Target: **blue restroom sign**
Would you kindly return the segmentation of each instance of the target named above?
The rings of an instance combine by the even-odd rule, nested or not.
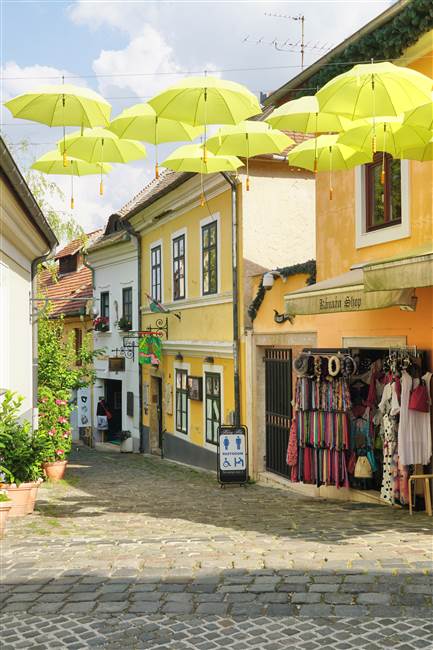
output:
[[[240,426],[221,426],[219,430],[218,459],[218,473],[220,482],[233,482],[242,483],[247,481],[248,474],[247,459],[247,434],[246,427]]]

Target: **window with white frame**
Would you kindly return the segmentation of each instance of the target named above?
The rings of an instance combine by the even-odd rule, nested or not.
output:
[[[151,248],[151,295],[152,299],[158,302],[162,302],[162,248],[160,244]]]
[[[202,226],[201,232],[202,238],[202,295],[208,295],[218,293],[218,246],[217,242],[218,238],[218,223],[216,220]]]
[[[180,236],[174,237],[172,241],[173,277],[173,300],[185,299],[185,234],[181,234]]]
[[[188,434],[188,388],[187,383],[188,371],[185,369],[175,369],[175,412],[176,430],[181,433]]]
[[[219,373],[205,372],[205,432],[206,442],[217,445],[218,441],[218,428],[221,423],[221,378]]]

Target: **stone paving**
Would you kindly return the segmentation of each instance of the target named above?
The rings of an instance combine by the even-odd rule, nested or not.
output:
[[[0,632],[1,650],[105,647],[115,649],[156,648],[213,650],[217,648],[274,650],[286,648],[433,648],[432,599],[433,581],[431,520],[422,511],[409,518],[407,511],[381,506],[307,499],[283,490],[256,485],[220,489],[214,476],[154,458],[81,449],[76,451],[68,469],[67,482],[41,487],[35,515],[10,520],[1,551]]]

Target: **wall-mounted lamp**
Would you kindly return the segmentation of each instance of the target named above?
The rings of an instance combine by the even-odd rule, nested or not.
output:
[[[183,361],[183,355],[179,352],[178,352],[175,357],[176,360],[179,361]]]
[[[210,356],[206,356],[208,357],[205,357],[204,362],[206,363],[213,364],[214,362],[214,357]]]

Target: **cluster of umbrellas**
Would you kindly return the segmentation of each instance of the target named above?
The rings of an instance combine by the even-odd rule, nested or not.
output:
[[[63,136],[58,143],[58,149],[44,154],[31,167],[48,174],[68,174],[72,177],[93,174],[100,174],[100,194],[103,194],[103,176],[111,170],[111,163],[125,163],[146,158],[144,142],[155,146],[155,177],[159,177],[158,146],[163,143],[193,141],[202,136],[203,143],[179,146],[160,165],[173,170],[206,174],[224,171],[235,171],[244,164],[240,157],[246,160],[246,189],[249,190],[249,159],[257,155],[281,153],[296,143],[284,131],[298,132],[317,136],[289,149],[287,160],[291,166],[330,172],[330,198],[332,198],[332,171],[371,162],[377,151],[397,157],[423,161],[432,159],[432,130],[433,124],[432,79],[416,71],[385,62],[355,65],[352,69],[332,79],[314,95],[287,102],[275,110],[263,121],[247,119],[261,115],[261,108],[255,96],[241,84],[209,76],[185,78],[145,103],[132,106],[110,121],[111,107],[101,96],[90,90],[67,84],[43,87],[33,92],[18,96],[5,104],[15,117],[63,128]],[[207,139],[209,125],[221,125],[216,133]],[[80,127],[75,133],[66,134],[66,126]],[[383,161],[382,182],[385,168]]]

